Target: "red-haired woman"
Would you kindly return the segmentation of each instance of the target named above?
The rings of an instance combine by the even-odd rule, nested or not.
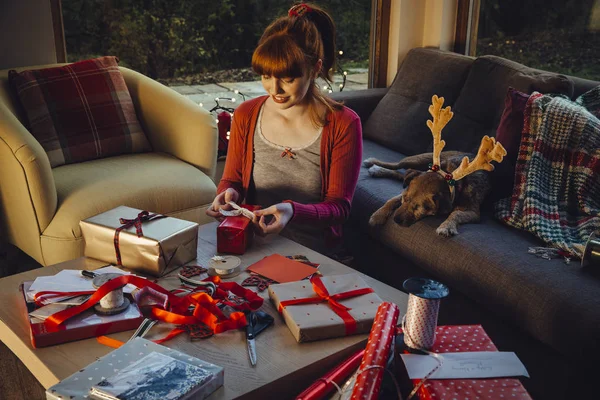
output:
[[[219,208],[229,209],[228,201],[262,205],[263,209],[255,212],[256,218],[255,224],[259,234],[279,233],[324,254],[335,255],[341,243],[342,225],[349,216],[362,158],[362,133],[360,119],[354,112],[322,94],[315,81],[320,77],[330,82],[335,60],[335,26],[329,14],[317,6],[303,3],[292,7],[287,15],[276,20],[265,30],[252,57],[252,67],[262,78],[262,83],[268,95],[246,101],[236,109],[232,123],[228,153],[223,175],[211,208],[207,212],[208,216],[219,217]]]

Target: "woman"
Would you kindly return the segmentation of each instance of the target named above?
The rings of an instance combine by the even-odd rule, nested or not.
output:
[[[228,202],[259,204],[264,208],[255,212],[255,224],[259,235],[279,233],[324,254],[334,255],[341,243],[342,224],[349,217],[352,200],[358,177],[362,155],[362,133],[360,119],[354,112],[322,94],[315,81],[319,76],[330,82],[335,60],[335,26],[328,13],[313,4],[299,4],[290,9],[288,15],[275,20],[265,31],[252,57],[252,67],[261,77],[263,86],[268,94],[245,102],[236,109],[232,124],[225,169],[212,205],[206,215],[220,217],[219,208],[230,209]]]

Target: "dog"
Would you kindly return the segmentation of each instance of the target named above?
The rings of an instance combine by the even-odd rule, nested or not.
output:
[[[393,213],[393,219],[398,225],[409,226],[428,216],[439,215],[448,215],[447,219],[436,229],[436,233],[441,236],[450,237],[458,234],[458,226],[463,224],[480,222],[480,207],[485,197],[492,190],[488,172],[484,170],[478,170],[453,183],[455,194],[451,194],[451,187],[442,174],[429,170],[434,153],[424,153],[419,155],[409,156],[396,163],[383,162],[373,158],[369,158],[363,161],[363,165],[368,168],[369,175],[376,178],[390,178],[402,181],[405,189],[401,194],[390,199],[370,217],[369,225],[373,227],[383,225]],[[457,169],[466,156],[471,162],[476,155],[468,153],[453,151],[440,152],[440,162],[442,170],[451,173]]]

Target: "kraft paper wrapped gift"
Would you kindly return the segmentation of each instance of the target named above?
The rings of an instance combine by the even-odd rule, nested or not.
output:
[[[288,327],[298,342],[304,342],[370,332],[378,307],[382,302],[381,298],[372,290],[357,273],[343,275],[325,276],[314,275],[310,280],[305,280],[280,284],[273,284],[269,286],[269,296],[282,315]],[[342,310],[339,315],[334,309],[336,304],[331,304],[325,299],[317,294],[314,289],[315,279],[320,280],[331,298],[344,307],[349,308],[346,315]],[[290,305],[290,302],[302,302],[310,298],[319,303],[298,304]],[[370,293],[360,294],[345,298],[349,293],[370,291]],[[326,297],[327,293],[321,293]],[[281,307],[282,303],[286,306]]]
[[[121,260],[120,264],[117,257],[115,234],[116,230],[124,225],[120,219],[135,220],[142,211],[137,209],[124,206],[119,207],[79,222],[85,242],[84,255],[116,265],[122,265],[127,268],[156,276],[161,276],[186,263],[197,258],[198,223],[158,215],[154,219],[141,221],[141,237],[134,224],[120,231],[118,237],[118,247]]]

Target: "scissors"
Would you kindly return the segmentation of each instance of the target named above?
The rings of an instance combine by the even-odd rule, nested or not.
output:
[[[246,316],[248,324],[246,327],[246,337],[250,361],[252,366],[256,366],[257,360],[256,346],[255,339],[257,335],[268,327],[274,322],[274,318],[268,314],[262,311],[257,311],[253,312],[251,311],[246,313]]]

